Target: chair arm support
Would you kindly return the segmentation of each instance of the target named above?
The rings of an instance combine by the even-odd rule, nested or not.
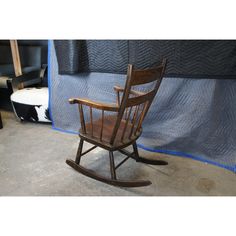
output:
[[[139,91],[131,90],[130,89],[130,93],[134,95],[140,96],[146,94],[144,93]],[[113,87],[116,92],[124,92],[124,88],[119,86],[115,86]]]
[[[124,88],[119,86],[114,86],[113,89],[117,92],[123,92],[124,90]]]
[[[97,102],[87,99],[77,98],[76,98],[71,98],[70,100],[69,98],[69,103],[72,104],[77,104],[75,103],[79,104],[84,105],[95,108],[101,110],[112,111],[117,112],[119,108],[116,104],[112,104]]]

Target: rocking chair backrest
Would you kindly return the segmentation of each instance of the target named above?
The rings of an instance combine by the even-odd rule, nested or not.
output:
[[[142,70],[135,70],[132,65],[128,65],[128,68],[126,84],[123,92],[123,96],[121,102],[118,100],[120,107],[118,113],[116,124],[114,127],[110,142],[110,144],[113,144],[116,138],[117,133],[122,121],[124,123],[121,137],[119,137],[123,143],[125,137],[127,139],[127,127],[130,126],[128,138],[139,136],[142,129],[142,123],[160,86],[162,80],[166,65],[166,59],[164,59],[161,65],[155,68],[148,69]],[[143,92],[137,91],[132,89],[133,86],[138,86],[146,84],[152,82],[154,83],[153,88],[147,92]]]

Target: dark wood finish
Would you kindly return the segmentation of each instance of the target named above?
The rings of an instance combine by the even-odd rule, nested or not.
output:
[[[168,162],[161,160],[153,160],[144,158],[139,156],[138,152],[134,151],[133,153],[128,152],[127,150],[121,149],[122,150],[117,150],[121,153],[130,157],[135,160],[137,161],[135,162],[139,162],[151,165],[168,165]],[[136,144],[135,142],[135,146],[137,146]],[[135,149],[134,145],[133,146]]]
[[[115,104],[109,104],[96,102],[88,99],[71,98],[70,100],[69,98],[69,103],[72,104],[78,103],[78,104],[82,105],[86,105],[92,108],[95,108],[101,110],[112,111],[116,111],[117,113],[118,109],[118,106]]]
[[[3,127],[1,115],[1,111],[0,113],[0,129],[4,128]]]
[[[138,161],[140,157],[138,151],[137,144],[135,143],[137,142],[133,143],[133,148],[134,152],[133,152],[135,156],[136,160],[137,161]]]
[[[90,107],[90,117],[91,131],[91,136],[93,136],[93,118],[92,107]]]
[[[138,96],[146,94],[144,93],[139,91],[131,90],[130,89],[130,94],[137,95]],[[124,88],[123,88],[119,86],[114,86],[114,89],[117,93],[124,92]],[[121,100],[119,99],[118,99],[119,101]]]
[[[82,156],[88,153],[94,149],[98,147],[95,145],[94,146],[82,153],[81,156]]]
[[[114,160],[113,152],[111,151],[109,151],[110,165],[111,178],[114,179],[116,179],[115,165]]]
[[[104,116],[104,118],[100,117],[102,118],[95,120],[92,124],[90,123],[86,123],[85,127],[86,133],[84,133],[82,127],[80,130],[80,137],[84,137],[82,138],[87,139],[96,142],[94,143],[96,146],[98,141],[99,145],[103,147],[106,146],[108,150],[114,150],[118,148],[120,148],[127,144],[130,145],[129,141],[130,142],[132,143],[133,139],[138,137],[132,135],[132,138],[130,138],[130,135],[133,124],[130,121],[126,120],[122,120],[120,123],[119,129],[114,143],[110,145],[111,135],[112,137],[113,128],[116,124],[117,116],[113,115],[115,116]],[[141,131],[142,130],[138,131],[136,135],[141,135]]]
[[[135,70],[132,65],[128,65],[127,79],[125,87],[115,86],[114,89],[117,94],[117,100],[116,104],[109,104],[97,102],[88,99],[76,98],[72,98],[68,101],[72,104],[78,104],[79,111],[80,115],[81,129],[79,130],[80,142],[75,161],[67,160],[66,163],[81,173],[97,180],[116,186],[131,187],[146,186],[152,183],[144,180],[128,181],[118,180],[116,176],[116,169],[126,162],[129,158],[133,158],[138,162],[144,162],[148,164],[159,164],[163,165],[163,161],[157,161],[147,160],[139,156],[136,141],[140,136],[142,132],[142,124],[161,83],[166,64],[166,60],[163,60],[162,64],[155,68],[140,70]],[[98,146],[109,151],[111,179],[104,177],[80,165],[81,156],[83,156]],[[132,86],[139,86],[150,82],[154,83],[153,88],[147,92],[142,92],[132,89]],[[125,159],[115,166],[113,151],[119,151],[127,156]],[[95,145],[95,146],[82,153],[83,143],[85,141]],[[89,114],[90,118],[87,123],[84,116],[83,106],[89,107]],[[95,120],[93,117],[93,109],[101,110],[101,117]],[[133,152],[132,154],[123,149],[129,145],[133,145]],[[105,110],[115,114],[113,115],[106,115]]]
[[[75,162],[77,163],[75,164],[80,164],[81,156],[82,156],[83,142],[84,142],[83,139],[80,139],[79,147],[78,148]]]
[[[108,178],[100,175],[101,174],[94,173],[94,171],[88,169],[83,167],[82,166],[75,163],[76,162],[70,159],[67,159],[66,162],[67,164],[82,174],[99,181],[112,185],[120,187],[138,187],[147,186],[151,184],[151,182],[147,180],[132,181],[128,180],[117,180]]]
[[[154,81],[159,77],[160,79],[162,72],[162,66],[159,66],[159,67],[151,69],[142,70],[138,70],[134,71],[134,74],[135,80],[132,81],[132,86],[137,85],[139,85],[149,83]]]
[[[127,99],[127,103],[126,107],[136,106],[144,103],[147,101],[151,100],[155,95],[156,94],[154,90],[146,94],[140,96],[134,97]]]
[[[84,118],[83,108],[81,104],[78,105],[79,109],[80,119],[82,131],[84,133],[86,133],[85,123]]]

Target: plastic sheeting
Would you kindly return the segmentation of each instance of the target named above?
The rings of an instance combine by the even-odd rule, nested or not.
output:
[[[170,78],[164,78],[156,97],[144,122],[143,128],[144,132],[138,141],[139,147],[150,151],[166,153],[195,159],[213,164],[227,169],[236,172],[236,86],[236,80],[200,79]],[[50,40],[49,55],[49,65],[50,111],[54,128],[60,130],[73,133],[77,133],[79,128],[79,115],[77,106],[68,104],[68,99],[72,97],[86,97],[105,102],[116,102],[116,95],[113,90],[113,85],[124,85],[126,76],[118,74],[98,73],[84,73],[73,75],[59,75],[58,70],[58,65],[53,44]]]

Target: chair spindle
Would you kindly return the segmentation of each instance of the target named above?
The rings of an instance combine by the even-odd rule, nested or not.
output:
[[[120,93],[121,92],[117,91],[117,103],[119,107],[120,105]]]
[[[102,141],[102,137],[104,124],[104,110],[102,110],[102,121],[100,135],[100,141]]]
[[[142,113],[141,111],[140,117],[137,128],[135,132],[135,134],[140,130],[143,120],[145,116],[146,111],[148,107],[149,102],[145,102],[143,106]]]
[[[130,139],[132,137],[133,133],[137,118],[139,109],[140,107],[140,105],[139,105],[137,106],[136,106],[134,114],[132,120],[132,125],[129,137]]]
[[[91,134],[93,137],[93,118],[92,107],[90,107],[90,116],[91,130]]]
[[[86,128],[84,118],[83,108],[81,104],[78,105],[79,109],[80,117],[81,124],[82,132],[86,134]]]
[[[129,122],[132,109],[132,108],[131,106],[128,113],[128,117],[126,119],[125,128],[124,126],[123,132],[121,137],[121,141],[123,141],[127,127]],[[128,108],[127,109],[128,111]]]

